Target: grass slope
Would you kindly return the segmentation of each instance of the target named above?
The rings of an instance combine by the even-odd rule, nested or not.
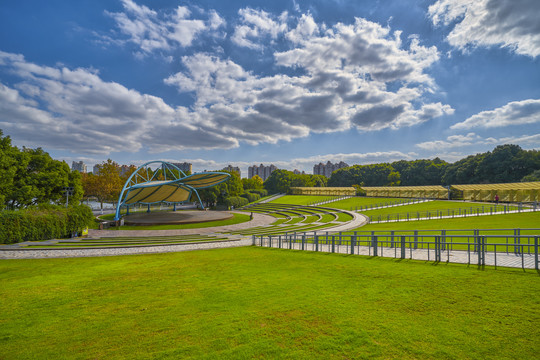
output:
[[[271,203],[275,203],[293,205],[308,205],[316,202],[320,202],[330,200],[335,197],[327,196],[323,196],[301,195],[286,195],[277,199],[269,202]]]
[[[27,260],[5,260],[0,263],[0,294],[4,305],[0,310],[0,358],[35,359],[155,359],[250,359],[255,358],[348,359],[448,359],[465,358],[534,359],[540,351],[540,299],[540,279],[536,273],[505,269],[480,271],[475,268],[456,265],[435,265],[430,263],[247,247],[207,251],[116,257]]]
[[[381,206],[386,204],[395,203],[403,203],[409,200],[405,198],[397,198],[375,197],[354,197],[343,200],[333,202],[327,205],[327,206],[338,209],[349,210],[354,210],[358,207],[359,208],[365,206]]]
[[[402,222],[396,222],[376,224],[368,224],[357,229],[364,231],[409,230],[429,230],[472,229],[491,229],[540,228],[540,211],[536,212],[493,215],[479,216],[463,218],[456,218],[432,220],[425,220]]]

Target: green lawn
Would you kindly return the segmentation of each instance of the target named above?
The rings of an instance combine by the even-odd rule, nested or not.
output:
[[[361,231],[412,230],[423,230],[478,229],[491,229],[540,228],[540,211],[535,212],[479,216],[463,218],[412,221],[375,224],[368,224],[357,229]]]
[[[490,209],[493,208],[493,213],[497,211],[502,212],[504,208],[503,205],[496,206],[493,204],[481,204],[469,202],[436,200],[432,201],[413,204],[366,211],[362,211],[362,214],[372,217],[375,222],[380,215],[382,220],[386,220],[388,215],[392,219],[397,217],[398,213],[400,218],[405,218],[408,212],[411,218],[421,217],[427,217],[427,212],[429,211],[431,215],[429,216],[437,216],[437,211],[443,212],[443,216],[452,216],[452,209],[456,215],[464,213],[470,214],[471,212],[476,213],[490,212]],[[510,206],[506,209],[516,210],[518,207]]]
[[[308,205],[316,202],[320,202],[324,201],[329,200],[337,197],[326,196],[322,196],[300,195],[285,195],[273,201],[268,202],[271,203],[281,204],[296,205]]]
[[[410,199],[400,198],[395,198],[373,197],[354,197],[347,199],[338,201],[327,204],[326,206],[338,209],[349,210],[354,210],[361,207],[374,205],[372,206],[380,206],[391,203],[399,203],[408,201]]]
[[[4,260],[0,262],[0,293],[3,303],[0,312],[0,359],[229,359],[277,358],[313,359],[536,359],[540,350],[540,299],[540,278],[536,272],[506,269],[480,271],[474,267],[366,257],[248,247],[206,251],[114,257],[29,260]]]

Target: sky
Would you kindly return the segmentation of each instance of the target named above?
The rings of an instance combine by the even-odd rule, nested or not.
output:
[[[239,166],[245,178],[248,166],[262,163],[284,169],[311,172],[316,163],[345,161],[349,165],[436,158],[453,162],[466,156],[492,150],[495,146],[512,142],[527,150],[540,148],[540,0],[228,0],[83,0],[21,0],[0,2],[0,127],[17,147],[42,148],[57,160],[83,161],[90,167],[109,158],[121,164],[140,164],[154,160],[192,163],[194,171],[218,170],[228,165]]]

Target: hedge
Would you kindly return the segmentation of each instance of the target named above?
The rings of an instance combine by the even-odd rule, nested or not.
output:
[[[248,200],[246,198],[238,196],[233,196],[225,198],[225,205],[229,207],[233,206],[235,208],[239,208],[243,206],[248,204]]]
[[[264,197],[268,195],[268,191],[265,189],[250,189],[245,191],[248,193],[257,194],[261,197]]]
[[[246,193],[239,195],[242,197],[247,199],[249,204],[256,201],[260,199],[261,197],[259,194],[255,193],[246,192]]]
[[[16,243],[26,241],[38,241],[56,238],[65,238],[70,237],[74,232],[79,233],[85,228],[92,224],[94,218],[91,209],[84,205],[71,206],[67,208],[59,206],[47,205],[41,207],[10,211],[0,211],[0,243],[7,244]]]

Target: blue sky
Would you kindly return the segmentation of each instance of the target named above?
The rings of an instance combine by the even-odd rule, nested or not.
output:
[[[392,1],[324,0],[222,1],[146,0],[42,1],[22,0],[0,3],[0,128],[19,146],[42,147],[55,158],[68,161],[82,160],[90,166],[110,158],[122,164],[141,164],[148,160],[191,161],[195,171],[220,169],[229,164],[239,166],[246,177],[248,165],[263,163],[312,173],[314,163],[346,161],[349,165],[439,157],[451,162],[471,154],[487,151],[502,143],[514,143],[526,149],[540,149],[540,0],[422,0]]]

